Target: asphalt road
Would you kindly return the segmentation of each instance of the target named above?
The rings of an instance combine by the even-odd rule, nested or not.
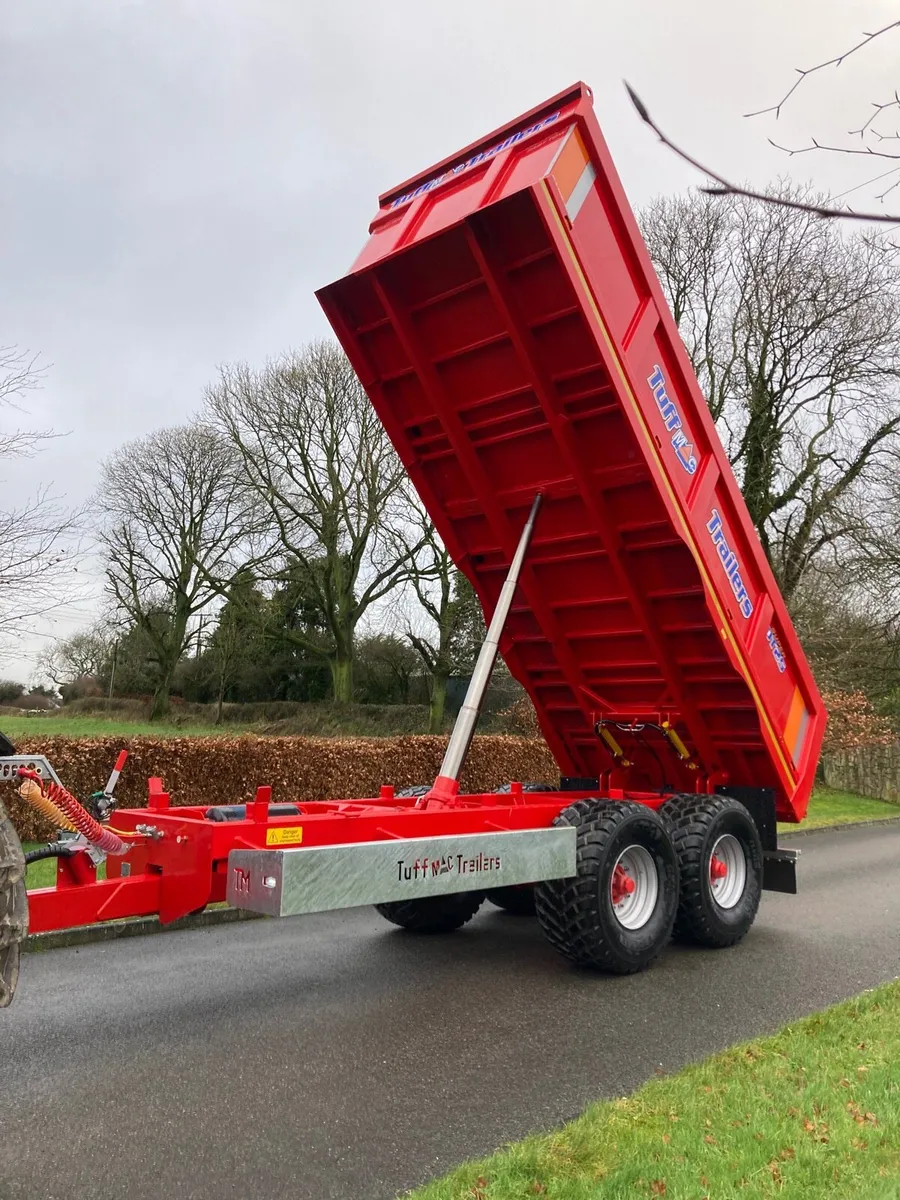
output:
[[[671,948],[647,974],[623,979],[589,976],[573,970],[545,944],[533,919],[512,918],[488,908],[460,934],[424,941],[394,929],[370,910],[227,926],[28,955],[15,1005],[0,1015],[0,1197],[4,1200],[137,1200],[265,1197],[269,1200],[381,1200],[523,1133],[571,1118],[591,1099],[628,1092],[640,1082],[900,974],[900,823],[810,835],[793,843],[803,849],[800,897],[766,894],[757,924],[743,945],[722,953]]]

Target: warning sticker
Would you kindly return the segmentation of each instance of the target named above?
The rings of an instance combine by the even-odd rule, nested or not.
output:
[[[266,845],[271,846],[275,845],[296,844],[302,842],[303,831],[302,827],[281,827],[267,829],[266,840]]]

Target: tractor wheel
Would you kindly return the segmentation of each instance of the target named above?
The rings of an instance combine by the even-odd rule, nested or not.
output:
[[[576,874],[573,878],[541,882],[536,888],[536,909],[541,928],[555,949],[576,964],[624,975],[643,970],[657,957],[670,939],[678,902],[678,861],[668,830],[658,815],[650,808],[636,803],[591,799],[577,802],[562,812],[553,824],[573,826],[576,830]]]
[[[743,938],[753,924],[761,898],[763,867],[762,847],[758,828],[744,805],[728,796],[683,794],[673,797],[663,806],[662,815],[667,824],[678,855],[681,877],[681,893],[674,934],[680,940],[711,948],[724,948],[735,944]]]
[[[18,977],[20,944],[27,934],[28,922],[28,908],[25,884],[25,862],[18,836],[7,816],[4,806],[0,802],[0,1008],[8,1006],[12,1001]]]
[[[487,900],[492,904],[511,915],[520,916],[533,916],[535,912],[535,900],[534,885],[516,885],[489,890],[487,894]]]
[[[484,900],[484,892],[465,892],[454,894],[389,902],[375,906],[376,910],[389,921],[414,933],[426,934],[451,932],[459,928],[473,918]]]

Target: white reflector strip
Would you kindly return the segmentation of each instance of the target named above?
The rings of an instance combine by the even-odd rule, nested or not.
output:
[[[574,222],[596,179],[596,171],[592,163],[588,163],[585,167],[568,200],[566,206],[569,219]]]

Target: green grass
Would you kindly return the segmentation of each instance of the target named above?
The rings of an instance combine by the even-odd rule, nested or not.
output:
[[[819,828],[863,821],[890,818],[900,818],[900,805],[825,788],[818,788],[811,799],[807,816],[800,826],[779,822],[778,830],[785,833],[802,829]]]
[[[131,738],[138,736],[151,736],[156,738],[210,736],[233,736],[246,732],[248,727],[236,725],[218,726],[183,726],[155,724],[145,721],[119,720],[90,715],[76,717],[42,716],[30,717],[3,717],[0,728],[10,739],[37,739],[57,736],[74,738],[111,737]]]
[[[26,872],[26,888],[30,890],[54,886],[56,881],[57,859],[53,858],[41,860],[28,866]],[[26,853],[47,843],[24,842],[23,849]],[[105,878],[105,867],[102,863],[98,870],[98,878]]]
[[[667,1200],[755,1200],[774,1196],[786,1200],[897,1200],[900,1190],[900,983],[895,982],[785,1028],[773,1037],[737,1047],[668,1078],[653,1080],[628,1098],[594,1104],[579,1119],[556,1131],[528,1138],[410,1194],[417,1200],[630,1200],[665,1196]]]

